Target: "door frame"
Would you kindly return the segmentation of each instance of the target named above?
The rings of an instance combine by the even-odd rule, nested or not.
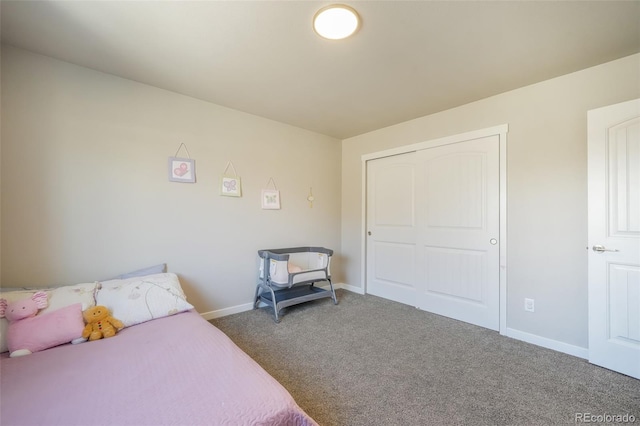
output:
[[[385,150],[361,155],[361,181],[362,185],[361,198],[361,286],[363,293],[367,294],[367,256],[366,243],[367,221],[367,187],[368,161],[382,158],[466,141],[495,135],[499,136],[499,230],[500,234],[499,265],[499,333],[507,336],[507,205],[507,143],[508,123],[498,126],[467,132]]]

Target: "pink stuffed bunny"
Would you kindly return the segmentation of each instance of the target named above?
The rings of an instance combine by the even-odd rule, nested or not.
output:
[[[26,355],[64,343],[68,343],[81,336],[84,324],[80,302],[36,317],[38,310],[47,307],[47,293],[40,291],[29,298],[9,303],[4,299],[0,299],[0,318],[6,317],[9,322],[9,327],[7,333],[7,343],[11,358]]]
[[[9,322],[17,321],[26,318],[34,316],[37,314],[38,310],[46,308],[48,304],[46,292],[37,292],[30,298],[9,303],[4,299],[0,299],[0,318],[6,317]]]
[[[38,310],[46,308],[48,304],[47,295],[45,292],[37,292],[30,298],[24,299],[9,303],[8,303],[6,299],[0,299],[0,318],[6,317],[10,324],[9,330],[7,334],[11,334],[11,324],[17,321],[36,316]],[[25,349],[21,349],[16,351],[12,351],[10,356],[12,357],[30,354],[31,352]]]

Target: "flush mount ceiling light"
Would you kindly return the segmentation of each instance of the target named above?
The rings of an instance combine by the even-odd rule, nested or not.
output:
[[[313,21],[313,27],[317,34],[324,38],[335,40],[343,39],[349,37],[357,31],[360,25],[360,19],[356,10],[348,6],[340,4],[334,4],[320,9],[315,15]]]

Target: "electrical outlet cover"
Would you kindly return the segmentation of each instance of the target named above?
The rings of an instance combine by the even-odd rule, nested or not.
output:
[[[535,307],[534,300],[532,299],[525,298],[524,309],[529,312],[533,312],[535,311]]]

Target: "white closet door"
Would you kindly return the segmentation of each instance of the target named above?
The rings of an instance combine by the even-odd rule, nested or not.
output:
[[[367,249],[367,292],[374,295],[407,304],[413,304],[416,292],[416,246],[417,232],[415,216],[416,194],[416,175],[415,152],[370,161],[367,170],[367,222],[368,226]]]
[[[419,192],[424,195],[419,198],[418,209],[419,237],[421,258],[418,259],[418,291],[417,306],[425,310],[499,331],[499,136],[491,136],[484,138],[418,151],[418,161],[420,172],[418,183]]]

